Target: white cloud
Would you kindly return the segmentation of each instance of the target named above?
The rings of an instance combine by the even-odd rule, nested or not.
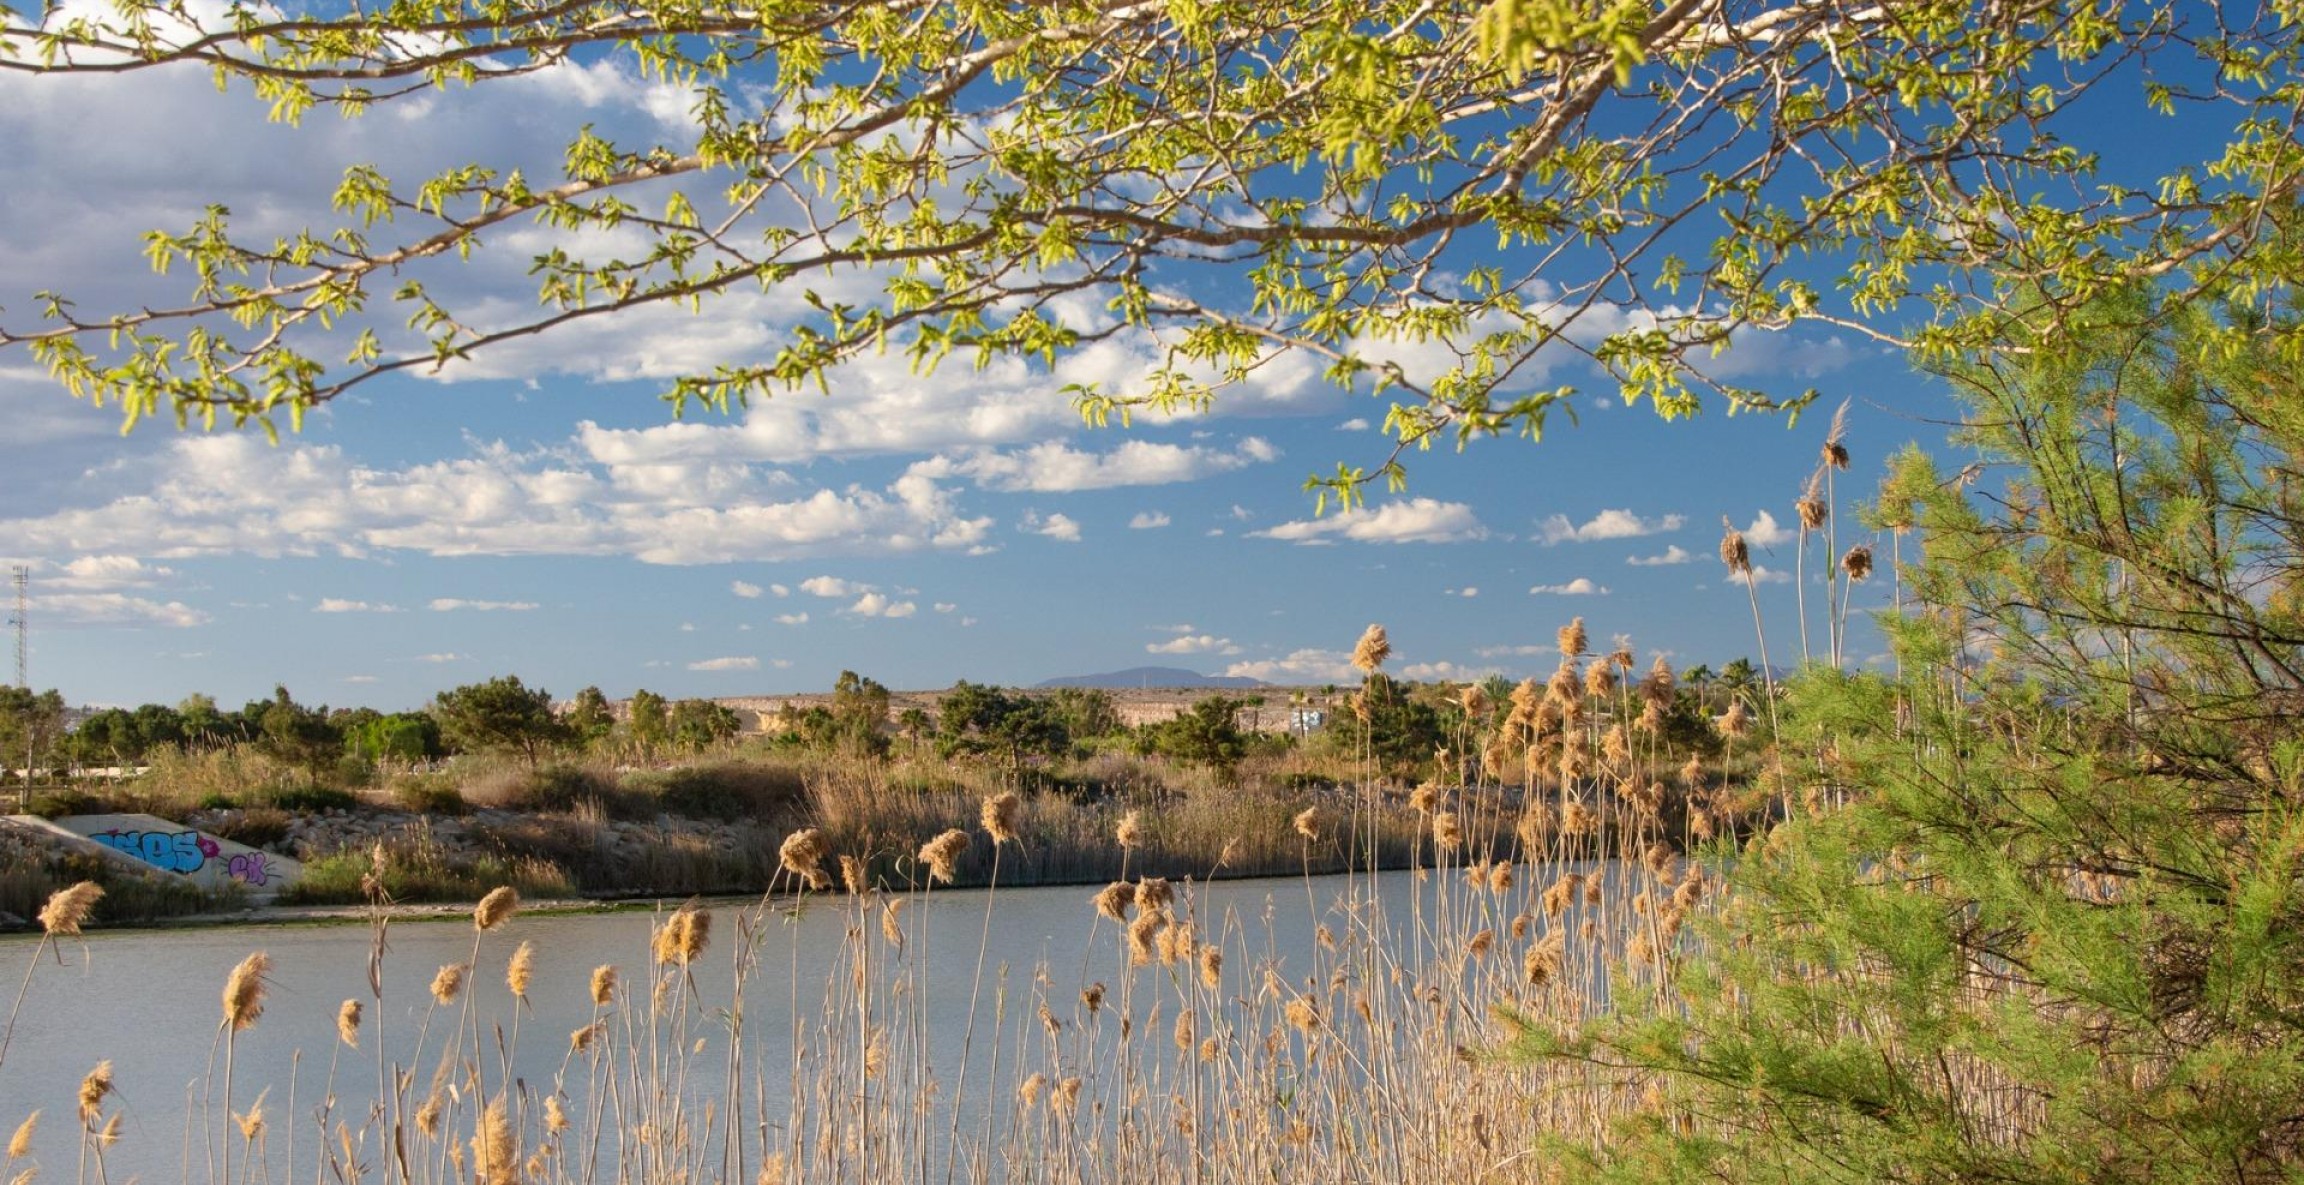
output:
[[[1731,584],[1748,585],[1779,583],[1791,583],[1793,577],[1789,573],[1771,569],[1764,565],[1754,565],[1748,573],[1736,572],[1729,574],[1728,578]]]
[[[1753,522],[1741,531],[1748,543],[1754,546],[1772,546],[1790,541],[1796,537],[1793,530],[1778,523],[1770,512],[1761,509]]]
[[[323,613],[395,613],[400,612],[399,608],[390,604],[330,597],[321,599],[313,608],[312,612]]]
[[[342,681],[349,684],[373,684],[380,681],[377,676],[364,674],[344,676]]]
[[[1010,452],[981,450],[954,457],[939,456],[914,465],[910,472],[935,480],[964,476],[987,488],[1010,492],[1063,492],[1176,483],[1190,481],[1276,459],[1279,451],[1263,438],[1250,436],[1230,450],[1131,440],[1105,453],[1084,452],[1055,439]]]
[[[475,600],[459,598],[435,598],[429,602],[428,609],[439,612],[463,611],[504,612],[526,612],[540,608],[536,602],[516,601]]]
[[[865,593],[841,612],[860,617],[904,618],[915,615],[917,607],[913,601],[895,601],[881,593],[874,591]]]
[[[1512,657],[1555,656],[1559,653],[1557,645],[1523,644],[1521,645],[1505,645],[1481,647],[1475,650],[1476,655],[1485,658]]]
[[[1019,528],[1025,532],[1044,536],[1061,542],[1076,543],[1082,541],[1079,523],[1063,513],[1053,513],[1043,517],[1034,511],[1026,511]]]
[[[679,632],[696,632],[697,628],[693,622],[682,622],[678,627]]]
[[[780,583],[776,583],[769,586],[769,590],[776,598],[784,598],[789,596],[791,591],[789,587]]]
[[[789,626],[796,626],[806,624],[810,619],[810,615],[806,612],[795,613],[778,615],[774,620],[778,623]]]
[[[1236,662],[1226,666],[1225,675],[1251,678],[1270,683],[1295,684],[1358,683],[1361,673],[1349,663],[1349,652],[1323,649],[1299,649],[1282,658]]]
[[[1139,512],[1130,519],[1128,528],[1139,530],[1163,528],[1170,525],[1173,520],[1164,512]]]
[[[1441,680],[1459,682],[1468,682],[1482,680],[1502,672],[1493,666],[1469,667],[1446,661],[1435,662],[1412,664],[1402,667],[1398,673],[1403,678],[1422,681]]]
[[[940,614],[949,614],[955,612],[958,608],[957,603],[942,602],[938,602],[933,605],[934,611]]]
[[[89,555],[76,558],[63,565],[61,574],[35,577],[36,586],[82,591],[102,591],[154,585],[175,577],[174,569],[145,564],[136,557],[125,555]]]
[[[1627,564],[1635,566],[1662,566],[1683,564],[1693,561],[1693,555],[1677,545],[1668,545],[1665,552],[1657,555],[1627,557]]]
[[[1606,595],[1609,590],[1584,577],[1579,577],[1562,584],[1532,586],[1529,591],[1531,595],[1579,596]]]
[[[154,626],[186,628],[205,624],[211,620],[210,614],[177,601],[161,601],[115,592],[45,594],[28,598],[27,611],[36,626],[65,628],[122,626],[129,627]]]
[[[443,664],[466,661],[468,656],[452,652],[430,653],[416,656],[416,661],[432,664]]]
[[[862,586],[854,585],[842,579],[829,576],[818,576],[802,581],[799,587],[801,591],[821,598],[836,598],[848,596],[855,592],[862,591]]]
[[[1679,529],[1686,521],[1682,515],[1668,514],[1652,519],[1645,519],[1627,509],[1605,509],[1581,525],[1573,523],[1566,515],[1556,514],[1547,517],[1538,524],[1538,539],[1547,546],[1569,541],[1582,542],[1640,537]]]
[[[1446,595],[1455,596],[1468,599],[1475,598],[1479,595],[1479,588],[1472,586],[1468,586],[1463,588],[1446,590]]]
[[[1337,431],[1356,432],[1368,430],[1371,422],[1364,418],[1354,417],[1337,425]]]
[[[759,669],[760,661],[757,657],[745,656],[727,656],[687,663],[687,669],[693,671],[715,672],[722,671],[751,671]]]
[[[1235,655],[1241,653],[1241,648],[1229,639],[1204,634],[1180,636],[1165,642],[1147,644],[1145,648],[1148,653],[1172,655],[1205,654]]]
[[[1423,498],[1390,502],[1373,511],[1361,507],[1315,519],[1290,522],[1252,533],[1257,537],[1307,544],[1332,543],[1338,539],[1375,543],[1448,543],[1485,538],[1488,533],[1467,504]]]
[[[571,464],[562,449],[520,453],[500,444],[474,444],[468,456],[398,468],[375,468],[353,461],[337,446],[292,444],[274,449],[254,436],[187,436],[96,471],[92,488],[126,489],[106,502],[0,523],[0,533],[35,553],[104,551],[167,557],[223,554],[364,556],[383,550],[435,555],[621,555],[656,564],[708,564],[839,554],[887,554],[936,549],[967,550],[982,544],[992,520],[961,515],[951,492],[922,477],[906,476],[879,490],[856,486],[789,491],[790,479],[737,466],[688,461],[671,478],[653,470]]]
[[[747,599],[757,599],[763,595],[763,588],[759,585],[740,580],[731,581],[730,590],[736,597]]]

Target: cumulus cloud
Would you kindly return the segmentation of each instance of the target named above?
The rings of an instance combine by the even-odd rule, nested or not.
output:
[[[940,614],[949,614],[955,612],[958,608],[957,603],[942,602],[938,602],[933,605],[934,611]]]
[[[27,611],[40,627],[76,628],[81,627],[152,627],[186,628],[205,624],[212,619],[208,613],[173,600],[165,602],[118,592],[44,594],[28,598]]]
[[[1692,561],[1694,557],[1691,553],[1677,545],[1668,545],[1666,551],[1656,555],[1627,557],[1627,564],[1635,566],[1662,566],[1684,564]]]
[[[756,599],[761,597],[764,591],[761,586],[741,580],[735,580],[731,582],[730,589],[735,596],[746,599]]]
[[[1537,585],[1530,588],[1529,592],[1533,595],[1581,596],[1606,595],[1609,590],[1584,577],[1579,577],[1562,584]]]
[[[1202,634],[1180,636],[1165,642],[1146,644],[1147,653],[1173,655],[1207,654],[1236,655],[1243,651],[1229,639]]]
[[[540,608],[537,602],[517,601],[478,600],[458,598],[435,598],[429,602],[428,608],[437,612],[468,611],[499,612],[525,612]]]
[[[824,598],[841,598],[861,590],[861,586],[853,585],[848,581],[830,576],[818,576],[802,581],[799,586],[800,590],[811,595]]]
[[[1770,512],[1761,509],[1751,524],[1744,528],[1742,532],[1748,543],[1754,546],[1772,546],[1793,540],[1795,536],[1793,529],[1779,524]]]
[[[1341,540],[1372,543],[1449,543],[1485,538],[1488,534],[1468,504],[1421,498],[1386,503],[1375,510],[1360,507],[1319,518],[1289,522],[1254,532],[1254,536],[1304,544],[1326,544]]]
[[[175,575],[174,569],[144,563],[132,555],[88,555],[76,558],[62,565],[57,573],[40,575],[38,584],[45,587],[79,591],[103,591],[149,586],[172,579]]]
[[[1583,542],[1640,537],[1679,529],[1686,521],[1682,515],[1668,514],[1647,520],[1625,509],[1605,509],[1583,524],[1575,524],[1564,514],[1551,514],[1538,524],[1538,539],[1547,546],[1565,542]]]
[[[769,585],[769,590],[776,598],[784,598],[789,596],[791,591],[786,585],[779,583]]]
[[[1782,571],[1771,569],[1764,565],[1755,565],[1747,572],[1731,572],[1727,578],[1731,584],[1750,585],[1781,583],[1791,583],[1792,575]]]
[[[761,664],[757,657],[745,656],[726,656],[687,663],[687,670],[706,672],[735,671],[751,671],[758,670]]]
[[[400,612],[399,608],[391,604],[330,597],[321,599],[313,608],[313,612],[322,613],[395,613]]]
[[[1012,452],[981,450],[954,457],[939,456],[913,465],[911,472],[937,481],[963,476],[986,488],[1009,492],[1064,492],[1185,482],[1274,460],[1279,451],[1262,438],[1250,436],[1230,450],[1132,439],[1105,453],[1085,452],[1061,441],[1046,441]]]
[[[1130,529],[1141,530],[1162,528],[1170,525],[1172,521],[1168,515],[1162,512],[1139,512],[1130,519],[1128,525]]]
[[[1274,684],[1315,684],[1357,682],[1361,673],[1349,663],[1350,655],[1345,651],[1309,648],[1296,650],[1281,658],[1243,661],[1229,664],[1224,673],[1229,676],[1251,678]]]
[[[861,617],[902,618],[913,616],[918,606],[910,600],[901,601],[893,600],[880,592],[872,591],[864,594],[841,612]]]
[[[1446,661],[1405,665],[1398,673],[1403,678],[1415,680],[1442,680],[1458,682],[1469,682],[1481,680],[1501,673],[1499,669],[1491,666],[1469,667]]]
[[[476,444],[469,456],[397,468],[376,468],[352,461],[335,445],[292,445],[275,449],[249,435],[175,438],[155,454],[99,472],[107,488],[132,487],[109,502],[0,523],[0,532],[36,553],[102,550],[162,557],[226,554],[363,556],[391,550],[434,555],[620,555],[655,564],[700,564],[977,547],[991,528],[991,519],[962,515],[951,492],[922,477],[906,476],[879,490],[857,485],[799,493],[747,467],[688,462],[675,475],[570,463],[552,449],[523,454],[500,444]]]
[[[1337,431],[1356,432],[1369,430],[1370,423],[1366,418],[1354,417],[1337,425]]]
[[[1468,586],[1463,588],[1446,590],[1446,595],[1454,596],[1468,599],[1477,597],[1480,590],[1474,586]]]
[[[1026,532],[1044,536],[1061,542],[1076,543],[1081,541],[1081,529],[1077,521],[1062,513],[1053,513],[1043,517],[1033,511],[1026,511],[1019,528]]]
[[[468,656],[453,652],[438,652],[425,654],[416,656],[415,661],[433,664],[445,664],[468,660]]]
[[[806,624],[810,619],[810,615],[805,611],[796,613],[778,615],[774,620],[778,623],[789,626],[796,626]]]
[[[365,674],[357,674],[344,677],[342,681],[349,684],[373,684],[379,682],[379,678],[373,675]]]

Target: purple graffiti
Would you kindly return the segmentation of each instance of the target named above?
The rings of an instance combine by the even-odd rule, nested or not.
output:
[[[252,851],[231,857],[227,866],[228,876],[252,887],[260,887],[268,884],[272,874],[270,863],[265,853]]]

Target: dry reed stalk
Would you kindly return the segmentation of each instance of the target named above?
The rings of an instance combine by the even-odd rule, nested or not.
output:
[[[462,964],[447,964],[440,968],[431,982],[429,989],[437,1004],[444,1006],[454,1002],[463,984],[465,968]]]
[[[1015,841],[1018,836],[1016,825],[1021,806],[1021,798],[1014,791],[1005,791],[983,799],[980,809],[980,824],[997,845]]]
[[[512,917],[517,911],[520,901],[517,891],[512,886],[499,886],[484,896],[476,906],[473,914],[476,930],[484,932],[494,930]]]
[[[1372,674],[1381,668],[1391,655],[1392,648],[1383,625],[1371,623],[1356,644],[1351,656],[1351,665],[1364,672]]]
[[[270,971],[270,959],[264,952],[255,952],[246,957],[229,974],[222,994],[223,1022],[231,1031],[238,1032],[251,1028],[261,1016],[266,988],[264,977]]]
[[[932,882],[938,881],[951,885],[956,879],[959,859],[969,847],[969,838],[966,832],[956,829],[948,829],[923,845],[918,853],[920,861],[929,868]]]
[[[842,854],[839,859],[843,889],[851,896],[861,896],[870,889],[868,872],[864,861],[850,854]]]
[[[909,899],[898,897],[887,901],[880,914],[880,926],[883,936],[890,944],[900,947],[904,944],[904,935],[901,926],[900,917],[901,911],[907,903]]]
[[[52,893],[36,917],[48,937],[80,936],[82,926],[106,891],[95,882],[84,880]]]

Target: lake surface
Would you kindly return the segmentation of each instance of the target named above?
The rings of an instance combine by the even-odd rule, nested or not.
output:
[[[467,919],[392,922],[379,1007],[368,988],[369,929],[365,925],[267,926],[99,933],[41,956],[0,1071],[0,1134],[39,1108],[41,1181],[70,1180],[76,1148],[74,1092],[98,1061],[111,1061],[124,1130],[106,1159],[110,1181],[211,1181],[214,1149],[194,1115],[221,1132],[219,1039],[222,989],[232,968],[253,951],[266,951],[272,964],[261,1020],[237,1038],[234,1109],[263,1089],[270,1123],[265,1164],[273,1180],[314,1180],[314,1119],[332,1076],[339,1094],[364,1106],[377,1094],[373,1046],[380,1025],[393,1059],[437,1057],[408,1051],[428,1020],[439,1045],[455,1010],[435,1010],[428,986],[441,966],[471,959],[476,933]],[[760,910],[745,992],[745,1056],[755,1106],[775,1114],[804,1080],[794,1050],[822,1026],[828,990],[852,991],[874,978],[885,992],[904,966],[913,969],[902,986],[919,1056],[964,1116],[983,1104],[950,1086],[964,1059],[979,1083],[999,1080],[989,1063],[1004,1044],[1016,1058],[1036,999],[1074,1016],[1080,989],[1103,982],[1117,998],[1132,975],[1120,925],[1096,918],[1089,887],[1001,889],[990,899],[982,889],[913,894],[900,917],[907,936],[905,959],[876,955],[860,968],[844,952],[882,944],[877,917],[834,895]],[[1458,875],[1398,873],[1182,885],[1177,909],[1196,918],[1202,940],[1223,943],[1229,975],[1295,983],[1322,967],[1318,926],[1378,934],[1404,964],[1432,956],[1437,917],[1453,935],[1506,924],[1543,886],[1523,885],[1507,894],[1468,889]],[[480,940],[480,959],[468,982],[475,1008],[503,1030],[509,1060],[498,1061],[491,1035],[483,1074],[548,1088],[567,1063],[568,1035],[597,1016],[587,985],[595,967],[613,963],[644,1006],[651,934],[662,913],[519,916]],[[732,1000],[740,914],[759,902],[715,901],[711,947],[693,969],[695,993],[713,1009]],[[11,1000],[37,947],[34,938],[0,939],[0,981]],[[505,960],[523,940],[535,946],[527,1008],[516,1008],[504,981]],[[362,1053],[344,1049],[335,1038],[338,1007],[352,997],[366,1002]],[[698,1025],[692,1034],[711,1066],[727,1042],[726,1026]],[[973,991],[981,949],[983,989]]]

